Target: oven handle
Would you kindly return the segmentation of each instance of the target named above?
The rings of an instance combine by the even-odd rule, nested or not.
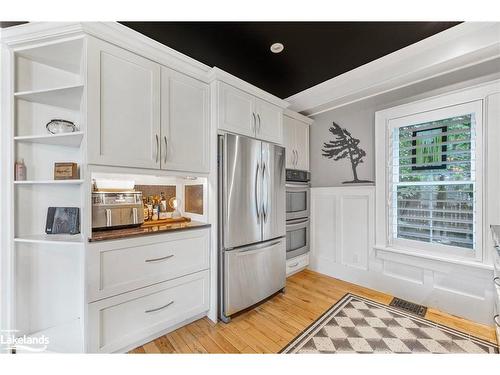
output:
[[[285,185],[286,188],[297,189],[305,189],[309,190],[310,186],[310,183],[298,183],[286,182]]]
[[[311,219],[307,218],[300,218],[298,219],[287,220],[286,222],[286,225],[290,225],[301,224],[309,221]]]

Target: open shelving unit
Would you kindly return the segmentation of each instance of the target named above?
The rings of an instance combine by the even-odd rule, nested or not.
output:
[[[55,134],[32,135],[26,136],[18,136],[14,137],[15,142],[36,143],[64,146],[71,147],[80,147],[84,134],[82,131],[76,131],[78,132]]]
[[[84,276],[85,223],[85,179],[83,166],[85,159],[85,136],[84,63],[84,38],[78,37],[73,39],[60,41],[21,50],[14,52],[14,71],[15,81],[12,99],[14,103],[13,155],[16,160],[24,159],[27,169],[27,180],[12,182],[14,227],[12,232],[14,289],[13,314],[13,325],[20,336],[25,335],[33,337],[46,336],[50,341],[47,350],[53,352],[82,352],[84,348],[84,302],[83,298]],[[80,235],[49,235],[45,233],[47,207],[78,207],[80,211]],[[53,180],[54,162],[76,162],[80,167],[80,178],[73,180]],[[75,133],[49,134],[45,125],[53,119],[64,119],[74,122],[79,129]]]
[[[62,185],[66,184],[73,185],[77,185],[81,184],[85,181],[81,179],[73,179],[71,180],[32,180],[14,181],[15,186],[16,185],[32,185],[41,184],[48,185],[46,184],[58,185]]]

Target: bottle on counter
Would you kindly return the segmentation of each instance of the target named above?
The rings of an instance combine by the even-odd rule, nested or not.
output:
[[[159,201],[156,196],[153,198],[152,217],[152,221],[157,221],[159,218]]]
[[[148,221],[149,219],[149,211],[147,203],[147,198],[145,197],[143,197],[143,205],[144,217],[144,221]]]
[[[21,161],[16,161],[15,164],[15,180],[18,181],[22,181],[26,180],[26,167],[24,163],[24,159],[21,159]]]
[[[167,202],[165,196],[166,195],[162,192],[160,195],[159,217],[160,220],[163,220],[168,218],[167,206]]]
[[[148,221],[152,220],[153,212],[153,201],[152,203],[153,197],[151,196],[149,196],[147,200],[148,216]]]

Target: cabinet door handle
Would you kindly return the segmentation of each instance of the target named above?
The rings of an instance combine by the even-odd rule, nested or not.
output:
[[[145,262],[147,263],[158,262],[169,259],[175,256],[173,255],[175,254],[171,254],[163,257],[150,259],[146,259]]]
[[[500,327],[500,321],[498,320],[499,316],[498,314],[494,316],[494,321],[497,326]]]
[[[291,265],[289,265],[289,268],[293,268],[299,265],[299,262],[297,262]]]
[[[493,280],[495,285],[499,287],[500,287],[500,277],[495,277]]]
[[[258,131],[260,134],[261,130],[261,121],[260,114],[257,114],[258,122]]]
[[[164,309],[168,307],[174,303],[174,301],[173,300],[160,307],[148,310],[145,310],[145,313],[151,313],[159,311]]]
[[[168,162],[167,161],[168,145],[168,141],[166,136],[164,136],[165,150],[164,159],[164,163]]]
[[[256,132],[256,116],[254,112],[252,112],[253,119],[252,126],[252,130],[255,135]]]
[[[155,135],[156,141],[156,158],[155,156],[156,163],[158,163],[159,155],[159,146],[160,148],[159,142],[159,138],[158,134]]]
[[[296,165],[298,164],[299,158],[299,154],[297,149],[296,151]]]

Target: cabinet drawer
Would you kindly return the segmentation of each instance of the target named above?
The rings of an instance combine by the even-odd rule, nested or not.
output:
[[[286,273],[287,277],[304,269],[308,266],[309,262],[309,253],[304,254],[291,259],[287,260],[286,265]]]
[[[126,292],[203,270],[209,268],[209,233],[207,229],[189,231],[122,240],[90,244],[89,249],[89,302]]]
[[[170,327],[175,328],[181,323],[203,314],[208,311],[209,301],[209,271],[207,270],[180,278],[89,304],[89,351],[94,352],[113,352],[127,350],[133,345],[140,345],[146,340],[164,334]]]

